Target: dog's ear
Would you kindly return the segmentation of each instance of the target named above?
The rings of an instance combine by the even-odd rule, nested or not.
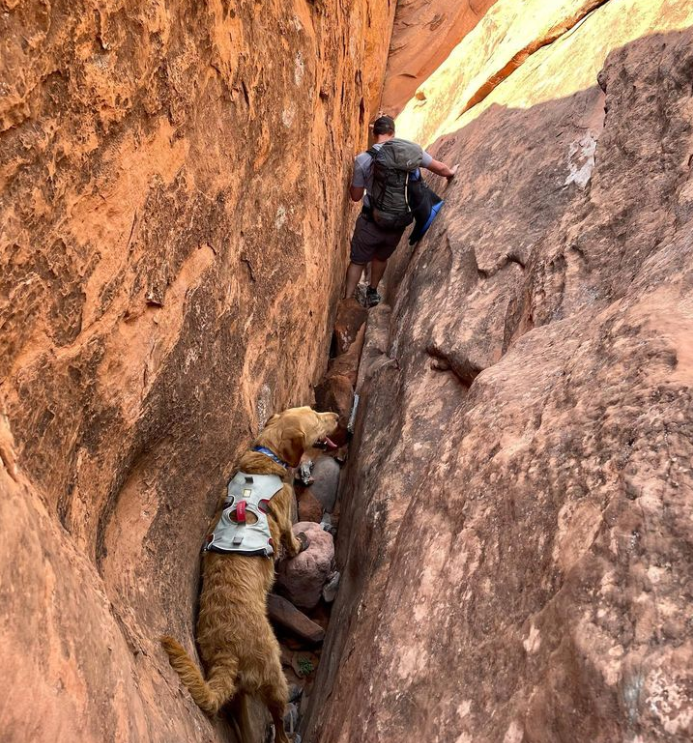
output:
[[[276,423],[279,418],[279,414],[274,414],[265,422],[264,427],[266,427]]]
[[[297,427],[287,428],[283,433],[282,438],[282,446],[284,450],[284,459],[293,467],[297,467],[306,447],[306,435],[304,431]]]

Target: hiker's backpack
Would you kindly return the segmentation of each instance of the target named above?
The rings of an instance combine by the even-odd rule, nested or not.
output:
[[[409,200],[409,183],[411,175],[421,164],[423,157],[423,151],[420,145],[401,139],[394,138],[383,143],[380,148],[371,148],[368,152],[373,160],[373,186],[369,196],[373,221],[384,229],[395,230],[404,229],[414,220]]]

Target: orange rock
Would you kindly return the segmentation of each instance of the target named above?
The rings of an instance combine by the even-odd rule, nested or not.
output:
[[[356,383],[361,353],[365,336],[366,326],[365,321],[357,332],[353,341],[345,352],[337,356],[331,360],[326,374],[326,378],[334,376],[346,376],[349,380],[353,387]]]
[[[355,298],[341,299],[338,305],[337,314],[334,325],[334,341],[336,354],[338,355],[346,353],[359,336],[359,331],[366,321],[368,314],[368,310],[361,305]]]
[[[392,35],[386,78],[381,107],[385,113],[396,116],[415,93],[417,89],[445,60],[454,47],[471,31],[496,0],[409,0],[398,3]]]
[[[346,426],[348,423],[353,402],[354,391],[349,377],[344,375],[336,375],[324,378],[315,389],[316,408],[323,411],[332,411],[339,414],[342,425]]]
[[[306,522],[312,522],[319,523],[322,518],[323,510],[321,503],[312,493],[310,489],[305,489],[298,497],[298,511],[299,521]]]
[[[570,95],[593,85],[604,60],[611,50],[649,33],[686,28],[691,22],[690,9],[673,0],[627,0],[632,13],[620,5],[599,0],[527,0],[521,4],[511,0],[497,0],[474,29],[455,48],[447,58],[422,86],[423,98],[410,100],[397,119],[397,134],[427,146],[443,136],[457,131],[493,105],[517,105],[523,108]],[[578,64],[568,64],[555,75],[536,71],[548,54],[545,47],[559,39],[554,49],[561,47],[566,60],[570,58],[576,35],[569,32],[584,20],[589,29],[597,19],[604,26],[593,35],[597,46]],[[502,82],[528,62],[527,74],[516,75],[512,86],[501,86]],[[603,6],[593,17],[591,10]]]
[[[308,402],[328,351],[324,325],[343,279],[350,227],[341,216],[349,206],[345,186],[352,163],[346,155],[365,143],[368,114],[378,105],[394,3],[354,0],[345,15],[336,0],[256,6],[240,3],[122,3],[104,0],[97,7],[31,1],[3,4],[0,23],[0,474],[3,680],[2,741],[99,743],[124,740],[141,743],[234,740],[224,723],[207,721],[182,689],[155,639],[165,631],[183,639],[191,650],[201,542],[236,460],[269,415],[291,403]]]

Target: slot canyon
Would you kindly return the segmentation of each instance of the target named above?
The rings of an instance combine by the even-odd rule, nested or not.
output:
[[[265,709],[254,700],[243,735],[230,709],[210,719],[195,705],[158,642],[170,633],[194,654],[203,543],[239,458],[274,413],[295,405],[354,415],[353,438],[335,460],[324,456],[297,489],[296,518],[331,543],[330,583],[307,609],[282,589],[290,561],[279,562],[280,584],[269,605],[297,715],[286,728],[294,743],[683,743],[693,740],[693,8],[687,0],[171,0],[0,0],[0,645],[3,657],[0,708],[1,743],[268,743],[274,739]],[[419,244],[402,240],[386,269],[382,302],[368,311],[343,295],[351,232],[360,207],[348,199],[354,156],[368,147],[370,124],[382,111],[396,117],[397,136],[419,143],[437,159],[460,167],[454,179],[426,176],[445,204]]]

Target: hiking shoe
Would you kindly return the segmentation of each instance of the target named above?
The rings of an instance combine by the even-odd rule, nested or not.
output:
[[[372,308],[379,304],[382,300],[382,298],[378,291],[369,286],[366,291],[365,304],[366,308]]]

